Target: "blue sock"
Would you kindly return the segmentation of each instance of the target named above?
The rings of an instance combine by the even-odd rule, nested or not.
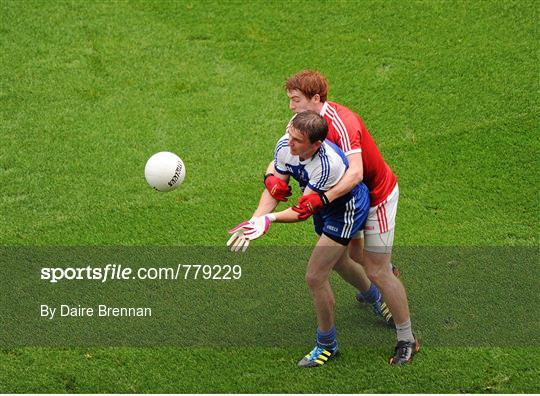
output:
[[[337,346],[336,337],[336,328],[334,325],[329,331],[325,332],[321,331],[318,327],[316,333],[317,343],[321,346],[325,347],[326,348],[333,349]]]
[[[374,283],[371,283],[369,290],[365,292],[361,292],[361,294],[365,301],[369,303],[373,303],[379,300],[381,297],[380,291]]]

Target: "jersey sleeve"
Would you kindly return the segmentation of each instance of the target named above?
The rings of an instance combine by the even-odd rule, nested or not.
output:
[[[288,148],[288,134],[286,134],[277,142],[274,154],[274,167],[277,172],[283,174],[289,174],[286,168],[286,159]]]

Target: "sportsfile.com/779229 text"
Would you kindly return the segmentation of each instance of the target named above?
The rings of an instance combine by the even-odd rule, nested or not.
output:
[[[60,281],[83,280],[94,280],[104,282],[111,280],[185,280],[191,279],[196,280],[200,279],[205,280],[237,280],[241,278],[242,274],[242,269],[240,265],[183,264],[179,264],[175,267],[141,267],[134,270],[133,268],[119,264],[108,264],[103,267],[95,267],[91,266],[81,267],[45,267],[41,268],[41,280],[45,280],[51,283],[56,283]]]

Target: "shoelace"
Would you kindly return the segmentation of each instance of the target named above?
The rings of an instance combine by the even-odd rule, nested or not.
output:
[[[314,359],[318,357],[324,350],[324,349],[319,346],[317,346],[311,351],[310,355],[310,359]]]

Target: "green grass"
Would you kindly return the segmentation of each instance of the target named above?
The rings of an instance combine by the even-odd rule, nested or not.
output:
[[[534,1],[433,2],[144,2],[53,2],[4,0],[0,2],[0,246],[222,246],[227,239],[225,231],[251,214],[261,190],[261,176],[290,115],[282,85],[287,76],[305,67],[321,70],[331,82],[330,99],[347,105],[362,115],[384,156],[399,177],[401,191],[396,232],[397,246],[537,247],[539,231],[538,141],[538,4]],[[306,352],[304,347],[238,347],[62,349],[12,348],[0,352],[0,392],[539,392],[538,373],[539,339],[531,339],[529,347],[477,348],[464,340],[462,345],[443,346],[427,343],[411,368],[392,369],[384,362],[392,346],[369,347],[343,346],[343,357],[318,371],[298,371],[293,363]],[[161,149],[177,152],[186,162],[187,179],[179,190],[169,194],[154,193],[142,178],[145,160]],[[528,310],[520,295],[534,295],[534,287],[519,293],[519,284],[507,280],[506,272],[494,266],[478,286],[479,295],[496,296],[490,288],[494,283],[510,289],[507,300],[483,298],[488,308]],[[312,245],[312,224],[306,223],[274,227],[258,246]],[[434,265],[406,265],[403,277],[409,290],[419,290],[431,277],[446,278]],[[448,278],[448,290],[456,289],[469,278],[465,267]],[[508,265],[532,277],[538,270],[514,261]],[[539,326],[534,316],[521,326]],[[300,276],[295,295],[305,290]],[[413,318],[418,300],[411,294]],[[273,280],[265,278],[255,288]],[[444,297],[430,301],[444,304]]]
[[[363,392],[406,393],[423,392],[470,393],[488,392],[509,393],[522,392],[533,393],[538,391],[538,355],[532,357],[529,349],[517,348],[510,351],[498,348],[444,348],[430,348],[422,352],[411,366],[397,369],[386,364],[387,352],[384,348],[347,348],[331,367],[318,370],[298,370],[295,358],[306,352],[300,348],[199,348],[179,349],[163,348],[151,349],[127,348],[52,350],[48,349],[17,350],[2,354],[2,363],[6,367],[2,390],[16,392],[103,392],[134,393],[151,391],[156,393],[257,392],[275,393],[316,391],[322,393],[359,393]],[[27,379],[21,384],[20,376],[23,372]]]

